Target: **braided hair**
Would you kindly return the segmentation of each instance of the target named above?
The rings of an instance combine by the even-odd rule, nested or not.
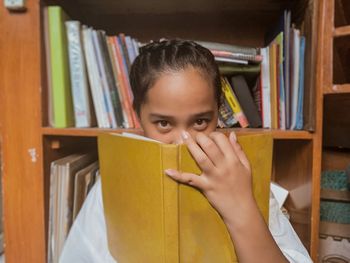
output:
[[[215,95],[218,107],[220,103],[221,93],[221,88],[220,77],[218,67],[211,52],[202,46],[192,41],[175,39],[176,40],[165,40],[153,42],[144,46],[140,49],[140,53],[133,63],[130,72],[130,83],[134,97],[133,106],[138,115],[140,115],[141,106],[146,100],[147,91],[152,87],[160,76],[165,73],[183,70],[190,66],[198,69],[201,74],[208,79],[215,91]]]

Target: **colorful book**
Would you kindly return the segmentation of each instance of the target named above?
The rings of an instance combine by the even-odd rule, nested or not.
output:
[[[51,75],[52,101],[54,118],[54,127],[59,128],[64,128],[74,126],[74,118],[70,79],[67,40],[65,25],[65,21],[68,20],[68,17],[62,8],[58,6],[50,6],[48,9],[49,35],[50,49]]]
[[[104,134],[98,137],[98,145],[104,210],[106,222],[109,251],[116,261],[123,262],[238,262],[229,233],[222,219],[201,192],[191,187],[177,183],[164,174],[164,169],[171,168],[193,173],[200,174],[200,170],[185,145],[172,145],[164,144],[148,139],[131,138],[114,134]],[[259,208],[266,222],[268,218],[273,138],[269,135],[238,136],[238,140],[252,166],[253,192]]]
[[[239,123],[242,128],[245,128],[249,126],[249,123],[239,103],[235,94],[234,93],[230,84],[226,78],[221,78],[222,90],[225,97],[234,114],[234,117]]]
[[[106,82],[109,92],[111,98],[112,106],[116,120],[116,124],[118,128],[123,128],[124,121],[121,102],[120,99],[119,94],[117,89],[112,66],[107,45],[107,41],[106,36],[104,31],[100,30],[97,31],[97,32],[99,44],[101,52],[104,72],[106,74],[102,75],[106,78]]]

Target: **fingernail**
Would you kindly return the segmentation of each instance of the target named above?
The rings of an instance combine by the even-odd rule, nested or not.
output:
[[[176,170],[171,169],[168,169],[164,170],[167,175],[171,176],[175,176],[176,174]]]
[[[187,140],[189,137],[189,133],[185,131],[181,131],[181,135],[184,140]]]
[[[237,140],[237,138],[235,132],[232,131],[230,134],[231,139],[236,142]]]

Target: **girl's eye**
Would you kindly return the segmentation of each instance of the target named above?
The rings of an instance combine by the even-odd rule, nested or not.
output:
[[[159,129],[164,130],[169,130],[171,127],[170,123],[168,121],[164,120],[159,120],[161,121],[157,121],[156,123]]]
[[[197,119],[194,124],[194,128],[198,130],[203,130],[207,128],[209,121],[208,119]]]

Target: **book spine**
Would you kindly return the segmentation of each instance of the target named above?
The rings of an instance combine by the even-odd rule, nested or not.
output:
[[[98,38],[101,48],[104,66],[106,81],[107,79],[107,86],[109,90],[111,98],[113,108],[116,120],[117,126],[118,127],[122,128],[124,123],[122,108],[118,91],[116,86],[112,67],[111,58],[109,54],[107,43],[107,39],[104,31],[99,30],[98,33]]]
[[[88,85],[87,80],[84,57],[82,50],[80,30],[80,21],[65,21],[68,42],[68,46],[71,78],[71,84],[72,90],[74,111],[75,117],[75,127],[83,128],[84,127],[90,127],[91,123],[91,117],[89,103]]]
[[[164,219],[164,248],[165,262],[180,262],[179,257],[179,225],[178,184],[168,176],[164,174],[163,178],[163,191]],[[162,145],[162,172],[164,173],[164,170],[169,168],[179,170],[179,153],[178,146],[174,145]]]
[[[91,34],[93,30],[84,26],[83,27],[83,43],[86,61],[90,86],[92,97],[97,119],[99,129],[100,128],[110,128],[110,126],[105,108],[105,104],[103,102],[103,96],[102,89],[98,75],[97,64],[92,42],[92,38]]]
[[[97,61],[98,75],[101,81],[101,83],[103,94],[104,102],[106,106],[107,114],[109,122],[111,126],[111,128],[117,128],[117,125],[114,111],[111,98],[110,92],[108,86],[107,80],[105,75],[105,71],[104,64],[101,52],[101,47],[99,43],[98,36],[98,32],[96,31],[92,31],[92,37],[94,49],[96,56]]]
[[[262,57],[263,55],[263,60],[261,66],[261,75],[262,97],[262,113],[263,127],[266,128],[271,128],[271,107],[270,94],[271,90],[270,81],[270,73],[269,68],[270,70],[269,61],[269,47],[268,47],[261,49]]]
[[[135,124],[133,118],[132,99],[128,85],[129,85],[128,80],[126,79],[124,66],[123,61],[122,54],[118,39],[117,37],[113,37],[114,48],[115,48],[117,59],[118,68],[116,69],[119,69],[118,75],[118,79],[121,81],[121,85],[122,91],[124,95],[126,108],[128,112],[128,122],[130,126],[130,128],[135,128]]]
[[[48,7],[49,28],[50,50],[52,81],[52,86],[54,122],[56,128],[66,128],[74,125],[74,118],[72,98],[70,84],[69,63],[68,58],[67,41],[64,23],[67,17],[62,8],[57,6]]]
[[[219,50],[210,50],[214,56],[230,58],[252,62],[258,63],[262,61],[262,56],[260,55],[251,55],[243,53],[237,53],[225,51]]]
[[[222,89],[226,99],[227,99],[228,103],[230,106],[234,114],[235,119],[239,122],[242,128],[245,128],[249,126],[248,120],[247,119],[241,108],[241,107],[227,79],[224,78],[223,77],[221,82],[222,84]]]
[[[270,45],[269,50],[269,62],[270,70],[269,68],[270,74],[270,83],[271,91],[270,95],[271,107],[271,128],[274,129],[278,129],[278,113],[277,92],[277,78],[276,76],[277,68],[276,64],[277,60],[276,61],[277,44],[274,43]]]
[[[305,47],[306,41],[304,36],[301,36],[300,43],[300,58],[299,77],[299,84],[298,103],[297,111],[296,124],[296,129],[298,130],[302,130],[303,128],[303,113],[304,93],[304,72],[305,52]]]
[[[129,79],[129,73],[127,61],[127,56],[125,53],[123,46],[122,40],[118,37],[116,37],[117,41],[116,42],[119,47],[119,51],[121,55],[121,65],[123,70],[123,74],[127,89],[129,96],[131,106],[134,99]],[[141,127],[138,119],[137,116],[136,112],[132,109],[132,115],[134,126],[135,128],[139,128]]]
[[[294,130],[296,125],[297,111],[299,84],[299,79],[300,71],[299,73],[300,58],[299,60],[300,54],[300,31],[297,29],[293,28],[292,30],[293,38],[293,49],[291,50],[292,58],[292,62],[291,67],[292,71],[291,78],[292,76],[291,83],[291,125],[289,129]]]
[[[123,127],[128,128],[130,128],[129,122],[126,105],[125,104],[125,97],[123,94],[121,86],[121,82],[119,78],[119,73],[117,72],[121,69],[118,68],[119,66],[117,62],[116,54],[114,49],[112,37],[107,37],[106,40],[109,54],[111,61],[114,78],[116,88],[119,96],[123,114],[123,118],[124,122],[123,123]]]

